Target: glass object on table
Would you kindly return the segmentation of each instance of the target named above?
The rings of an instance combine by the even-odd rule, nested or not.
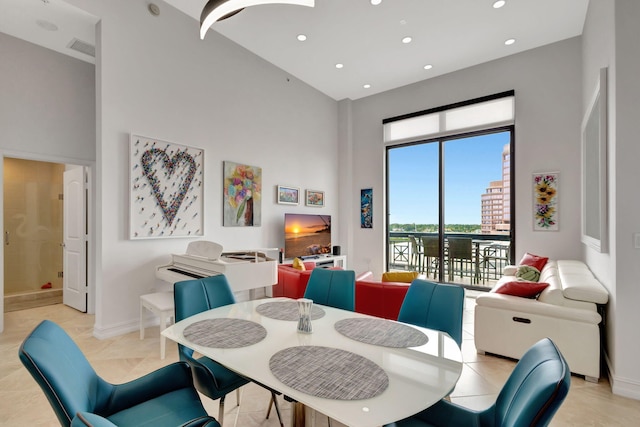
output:
[[[311,315],[311,311],[313,303],[313,300],[305,298],[301,298],[297,300],[299,315],[299,319],[297,327],[298,332],[307,333],[307,334],[312,333]]]

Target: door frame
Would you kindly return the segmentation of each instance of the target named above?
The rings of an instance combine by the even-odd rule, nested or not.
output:
[[[449,141],[457,140],[505,132],[509,134],[510,202],[510,240],[509,255],[510,259],[514,259],[515,252],[516,228],[515,208],[516,204],[515,185],[515,125],[509,124],[454,134],[440,136],[396,144],[390,144],[385,147],[385,197],[386,201],[385,208],[385,269],[389,269],[391,261],[388,248],[391,247],[389,218],[390,214],[389,179],[389,151],[398,148],[429,143],[438,144],[438,206],[438,221],[441,226],[444,221],[445,214],[443,197],[445,192],[443,171],[444,167],[444,144]],[[444,247],[445,231],[439,225],[438,236],[440,243],[440,260],[444,259]],[[444,269],[440,267],[437,281],[441,283],[448,283],[444,275]],[[477,290],[487,290],[483,286],[462,285],[467,288]]]
[[[96,292],[96,257],[97,249],[95,236],[96,214],[94,193],[96,195],[95,181],[96,166],[94,161],[50,155],[7,150],[0,150],[0,154],[3,161],[0,164],[0,222],[4,223],[4,167],[3,162],[5,157],[27,160],[66,164],[70,164],[87,167],[88,171],[87,196],[87,218],[88,224],[87,237],[88,241],[87,250],[87,275],[88,279],[87,296],[87,314],[95,314],[96,302],[95,304]],[[4,261],[0,265],[0,297],[4,298]],[[4,332],[4,303],[0,304],[0,333]],[[4,260],[4,245],[0,245],[0,257]]]

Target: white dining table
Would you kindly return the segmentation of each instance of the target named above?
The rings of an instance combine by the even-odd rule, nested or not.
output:
[[[293,425],[304,423],[304,406],[322,413],[348,426],[355,427],[369,427],[378,426],[405,418],[427,408],[449,394],[455,386],[462,372],[462,357],[460,348],[448,334],[434,330],[408,325],[409,327],[426,335],[426,344],[407,348],[372,344],[351,338],[336,330],[336,323],[348,319],[378,319],[373,322],[393,322],[385,325],[403,328],[407,325],[381,319],[359,313],[318,305],[325,315],[312,321],[312,334],[297,332],[298,321],[280,320],[260,314],[256,309],[261,305],[267,303],[294,301],[286,298],[268,298],[236,303],[203,312],[178,322],[162,331],[164,336],[218,362],[237,373],[278,391],[295,400]],[[382,375],[388,376],[388,385],[376,396],[355,399],[331,398],[318,396],[284,383],[271,371],[270,362],[276,353],[289,350],[307,350],[293,347],[325,348],[341,350],[366,359],[379,367]],[[199,345],[190,333],[195,326],[206,325],[214,319],[240,319],[250,326],[263,327],[267,334],[257,342],[234,348],[222,348],[216,344]],[[185,329],[187,333],[193,340],[185,338]],[[201,328],[205,335],[208,329]],[[322,372],[321,367],[313,372]]]

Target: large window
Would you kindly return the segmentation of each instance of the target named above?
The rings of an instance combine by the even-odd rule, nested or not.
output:
[[[403,123],[385,124],[385,139],[387,143],[387,266],[389,270],[406,269],[419,271],[438,281],[459,283],[474,287],[489,287],[499,277],[502,266],[509,262],[513,250],[512,186],[513,118],[513,96],[440,110],[398,120]],[[504,108],[508,104],[511,118],[504,112],[491,111],[497,104]],[[417,124],[421,117],[428,118],[423,124]],[[471,111],[480,114],[485,119],[478,119]],[[454,129],[465,129],[464,133],[456,134]],[[440,129],[434,134],[436,121]],[[481,125],[489,117],[489,124]],[[423,138],[427,134],[435,137]],[[417,135],[412,139],[411,132]]]

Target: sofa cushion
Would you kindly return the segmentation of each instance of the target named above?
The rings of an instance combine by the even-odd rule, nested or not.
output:
[[[515,276],[521,280],[537,282],[540,277],[540,271],[536,268],[532,266],[526,265],[522,265],[518,267]]]
[[[297,270],[303,271],[307,270],[306,269],[304,262],[299,258],[294,258],[293,262],[292,263],[292,267]]]
[[[418,272],[404,271],[406,272],[398,271],[388,272],[383,273],[382,278],[382,282],[397,282],[410,283],[419,276]]]
[[[524,255],[519,264],[520,265],[526,265],[534,267],[539,271],[543,269],[548,260],[548,257],[544,257],[537,255],[532,254],[527,252]]]
[[[582,262],[571,260],[558,260],[558,275],[562,283],[563,293],[564,297],[572,300],[585,301],[600,304],[606,304],[608,301],[608,293],[602,285],[593,275],[587,266]]]
[[[534,298],[550,285],[547,283],[531,281],[524,281],[516,280],[503,283],[495,289],[496,293],[516,296],[528,298]]]

